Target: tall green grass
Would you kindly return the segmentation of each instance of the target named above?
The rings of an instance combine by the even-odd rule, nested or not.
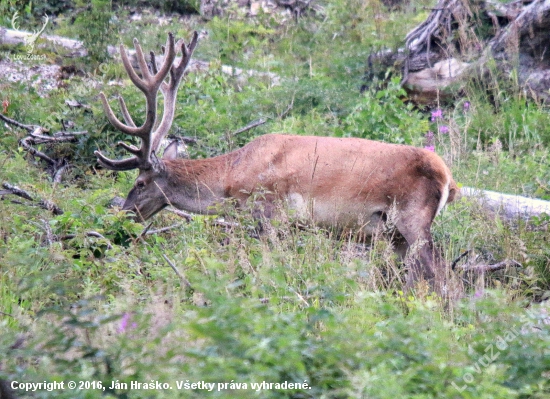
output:
[[[58,204],[66,213],[58,216],[5,196],[0,210],[0,378],[27,382],[56,381],[100,381],[107,389],[19,392],[21,397],[114,398],[168,397],[365,398],[542,398],[548,396],[549,334],[546,302],[550,284],[548,218],[508,224],[463,198],[448,208],[433,223],[434,237],[449,264],[467,249],[473,262],[492,263],[505,259],[515,259],[523,266],[485,275],[458,273],[462,299],[447,304],[425,290],[407,296],[401,291],[405,273],[387,241],[379,238],[369,248],[335,238],[319,228],[298,229],[283,220],[275,221],[260,238],[250,233],[256,224],[249,211],[230,212],[229,220],[239,224],[225,229],[212,217],[197,216],[190,224],[166,212],[156,215],[152,229],[175,225],[170,231],[140,237],[144,227],[108,205],[114,195],[124,196],[133,184],[135,171],[113,174],[95,168],[93,150],[100,148],[112,156],[122,156],[112,144],[126,138],[109,127],[96,94],[103,89],[109,98],[122,94],[137,124],[145,109],[141,94],[130,84],[117,61],[84,66],[89,77],[75,77],[44,99],[28,84],[2,84],[2,96],[10,99],[7,115],[28,124],[50,122],[55,132],[68,120],[89,133],[79,143],[58,148],[40,147],[51,156],[66,156],[73,166],[62,184],[53,185],[45,166],[16,147],[24,132],[0,128],[0,178]],[[137,35],[146,49],[157,49],[170,30],[188,38],[191,28],[206,32],[195,57],[211,62],[209,71],[187,75],[180,89],[173,133],[198,139],[188,150],[192,158],[208,157],[239,147],[255,136],[270,132],[361,137],[431,147],[448,162],[460,184],[549,199],[548,109],[523,98],[500,77],[491,89],[467,84],[464,97],[425,111],[408,105],[396,79],[379,91],[360,92],[366,57],[371,50],[399,47],[406,32],[426,16],[431,2],[412,2],[398,11],[388,11],[379,1],[323,1],[317,14],[284,21],[265,14],[254,20],[238,15],[206,21],[196,17],[160,28],[143,21],[124,26],[116,40],[128,44]],[[176,381],[228,383],[223,390],[139,390],[110,385],[116,380],[120,383],[160,381],[176,387]],[[221,73],[222,64],[279,74],[281,85],[273,86],[258,76],[244,80]],[[251,383],[307,382],[309,389],[252,391]],[[90,105],[92,110],[71,110],[62,105],[70,97]],[[235,137],[232,133],[261,117],[268,122]],[[68,19],[59,19],[59,32],[75,30]],[[229,388],[231,382],[248,384],[248,390]],[[99,232],[104,238],[86,236],[89,231]]]

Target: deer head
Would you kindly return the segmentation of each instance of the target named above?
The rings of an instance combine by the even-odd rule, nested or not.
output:
[[[166,45],[162,47],[164,58],[159,68],[154,52],[150,52],[150,64],[148,65],[138,40],[134,39],[137,61],[141,77],[133,67],[123,45],[119,46],[123,64],[132,83],[145,95],[146,105],[146,117],[142,126],[137,127],[129,113],[123,97],[119,97],[120,107],[125,123],[121,122],[113,112],[103,92],[99,93],[106,115],[112,125],[123,133],[141,138],[141,147],[137,147],[123,142],[117,143],[133,156],[122,160],[113,160],[106,157],[99,151],[94,152],[103,167],[111,170],[120,171],[139,169],[140,173],[124,204],[123,209],[136,212],[139,219],[147,219],[168,205],[169,201],[165,193],[161,188],[165,186],[166,172],[164,161],[174,159],[176,155],[176,144],[172,143],[166,150],[162,159],[158,158],[156,154],[163,139],[169,130],[173,122],[178,86],[189,64],[199,36],[196,31],[187,46],[182,39],[176,42],[173,35],[169,33]],[[162,118],[157,122],[158,90],[163,94],[164,102]],[[181,49],[182,56],[178,63],[174,64],[177,53]]]

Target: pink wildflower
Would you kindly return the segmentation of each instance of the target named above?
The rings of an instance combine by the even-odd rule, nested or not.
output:
[[[435,152],[435,146],[433,145],[428,145],[430,146],[425,146],[424,148],[432,152]]]
[[[131,314],[129,313],[124,313],[120,321],[120,323],[117,329],[117,333],[121,334],[125,333],[128,327],[128,324],[131,319]],[[130,324],[131,329],[135,329],[137,327],[137,323],[133,322]]]
[[[449,130],[448,126],[444,125],[440,125],[442,126],[439,126],[439,132],[443,134],[447,134],[449,131]]]
[[[437,120],[438,119],[442,118],[442,110],[438,108],[439,109],[437,109],[431,113],[431,121],[433,122]]]

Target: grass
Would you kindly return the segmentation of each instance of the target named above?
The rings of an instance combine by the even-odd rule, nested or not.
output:
[[[380,239],[368,250],[313,227],[301,231],[279,220],[260,238],[251,237],[248,227],[256,223],[248,211],[229,215],[240,224],[225,230],[210,216],[198,216],[190,224],[165,211],[154,218],[153,229],[176,224],[172,230],[136,239],[145,228],[108,205],[114,195],[125,196],[134,182],[135,171],[114,174],[94,169],[96,147],[116,156],[112,143],[125,137],[112,130],[103,113],[96,93],[103,89],[109,98],[122,93],[133,115],[143,114],[144,101],[113,60],[103,64],[82,65],[101,87],[92,87],[87,78],[75,77],[43,99],[27,84],[2,84],[2,96],[9,98],[8,115],[28,124],[50,121],[54,130],[61,130],[61,120],[74,122],[77,129],[91,132],[75,145],[40,149],[54,155],[65,154],[73,166],[62,184],[53,185],[43,165],[16,146],[24,132],[4,128],[0,133],[0,178],[56,203],[65,213],[56,217],[42,209],[11,202],[6,196],[0,205],[0,378],[23,382],[96,381],[80,390],[17,392],[21,397],[114,398],[179,397],[264,398],[540,398],[548,396],[550,364],[547,296],[550,289],[548,219],[510,225],[463,198],[447,208],[432,226],[436,242],[450,263],[466,250],[488,264],[512,258],[524,266],[485,275],[464,275],[463,299],[446,304],[425,290],[411,296],[401,293],[404,274],[388,242]],[[377,1],[325,1],[321,14],[283,22],[265,14],[252,21],[241,16],[205,21],[194,17],[162,28],[139,21],[121,27],[122,36],[113,39],[127,44],[137,35],[145,48],[157,48],[169,30],[187,37],[193,28],[209,34],[199,45],[196,58],[211,62],[209,71],[189,75],[180,89],[173,133],[197,137],[197,144],[188,148],[191,157],[209,157],[240,146],[256,136],[271,132],[365,137],[424,146],[431,130],[434,148],[449,164],[457,181],[464,185],[548,199],[550,182],[548,155],[547,109],[518,97],[515,91],[500,91],[497,103],[481,87],[469,86],[464,97],[442,107],[442,116],[431,120],[429,111],[418,111],[405,102],[396,81],[377,91],[359,92],[366,56],[374,49],[399,46],[406,32],[425,17],[429,2],[413,2],[400,11],[389,11]],[[224,64],[279,74],[282,84],[274,87],[255,76],[244,82],[220,72]],[[167,384],[173,389],[132,390],[131,381]],[[268,118],[267,124],[233,137],[231,133],[259,118]],[[91,111],[66,109],[62,103],[71,97],[91,106]],[[263,383],[301,383],[299,388],[262,389],[255,385]],[[178,388],[178,383],[215,383],[213,390]],[[70,20],[62,19],[57,30],[71,33]],[[60,241],[50,239],[70,234],[75,238]],[[105,239],[85,235],[90,231],[101,233]],[[122,80],[123,86],[109,85],[110,80]],[[178,269],[180,279],[164,256]]]

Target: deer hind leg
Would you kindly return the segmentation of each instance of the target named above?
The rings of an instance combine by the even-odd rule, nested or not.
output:
[[[436,292],[441,293],[443,285],[444,276],[443,263],[440,256],[435,249],[432,236],[430,230],[433,217],[433,210],[427,207],[427,209],[419,211],[403,212],[396,224],[397,231],[403,236],[405,242],[401,242],[396,250],[402,253],[406,251],[405,262],[409,269],[406,285],[407,290],[412,289],[420,280],[426,280]]]

